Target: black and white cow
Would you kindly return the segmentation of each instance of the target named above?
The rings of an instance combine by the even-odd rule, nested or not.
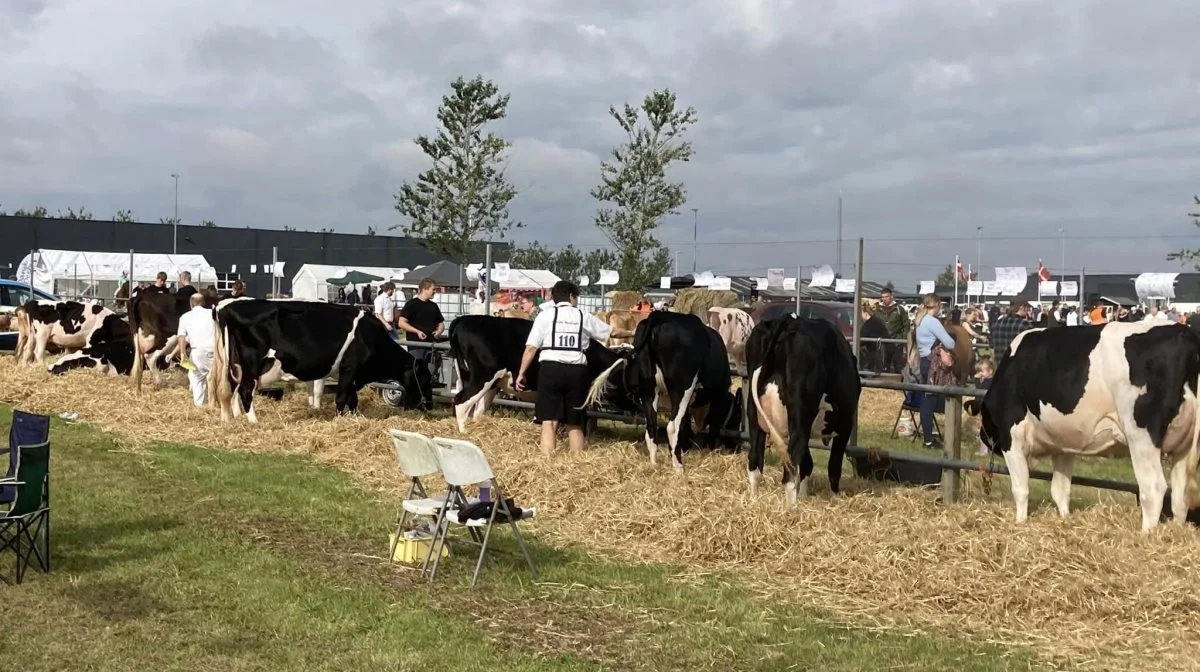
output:
[[[464,315],[452,321],[449,336],[449,345],[459,385],[453,400],[459,431],[465,433],[467,420],[480,418],[490,407],[500,391],[525,401],[533,401],[536,397],[538,362],[534,361],[526,373],[526,390],[516,391],[513,384],[519,371],[527,339],[533,324],[531,320],[482,315]],[[585,352],[590,380],[613,365],[619,359],[617,354],[593,340]],[[604,399],[617,409],[632,412],[637,409],[623,393],[611,393]]]
[[[1130,456],[1138,485],[1143,531],[1151,530],[1159,521],[1167,485],[1160,462],[1164,457],[1171,462],[1171,507],[1176,522],[1183,523],[1186,512],[1197,504],[1195,476],[1198,461],[1197,438],[1200,427],[1197,387],[1200,382],[1200,336],[1184,325],[1155,322],[1114,323],[1059,329],[1034,329],[1021,333],[1012,341],[981,404],[981,439],[993,452],[1003,456],[1009,472],[1018,523],[1028,518],[1029,458],[1050,456],[1053,462],[1051,494],[1061,516],[1068,516],[1071,478],[1075,456]]]
[[[647,423],[645,439],[651,464],[656,464],[659,406],[668,403],[673,415],[666,428],[674,469],[683,470],[682,449],[690,442],[692,420],[707,433],[707,446],[715,449],[723,428],[736,429],[740,424],[740,412],[736,397],[730,392],[731,382],[727,351],[720,335],[694,315],[654,310],[636,328],[633,348],[596,377],[590,389],[585,406],[597,402],[610,383],[639,405]],[[619,370],[624,374],[614,380],[611,376]],[[736,446],[736,440],[725,444]]]
[[[786,316],[762,322],[754,328],[746,345],[747,370],[750,374],[749,393],[753,398],[747,409],[748,429],[750,439],[748,474],[750,493],[756,494],[763,471],[766,444],[769,439],[780,451],[784,485],[788,503],[795,504],[798,498],[807,496],[809,480],[814,466],[808,442],[815,432],[829,443],[828,477],[831,491],[836,494],[839,490],[844,451],[849,441],[861,392],[858,364],[850,345],[836,326],[826,320],[797,318]]]
[[[303,381],[309,383],[309,404],[319,409],[326,378],[337,375],[336,409],[338,413],[357,411],[357,392],[369,383],[395,379],[401,383],[405,408],[417,408],[422,402],[422,391],[432,384],[429,368],[417,365],[412,356],[391,339],[382,323],[368,311],[345,305],[293,300],[287,301],[236,298],[222,300],[214,310],[216,322],[216,346],[209,386],[226,422],[232,414],[245,412],[248,422],[257,422],[253,404],[256,387],[280,381]],[[236,405],[232,402],[235,393],[239,399]]]
[[[102,324],[89,335],[86,346],[80,351],[63,356],[49,367],[50,374],[61,375],[71,370],[82,369],[94,369],[112,375],[129,375],[134,361],[133,342],[129,327],[125,320],[115,314],[105,316]]]
[[[98,302],[58,301],[32,300],[17,309],[18,334],[17,357],[20,364],[43,363],[46,351],[52,345],[63,350],[78,351],[85,347],[89,336],[113,312]]]

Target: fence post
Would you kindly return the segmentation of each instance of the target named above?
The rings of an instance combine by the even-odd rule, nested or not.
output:
[[[484,277],[486,290],[484,294],[484,315],[491,315],[491,307],[490,300],[491,296],[492,264],[492,247],[490,242],[486,244],[485,253],[485,273]],[[460,287],[460,296],[462,291]]]
[[[961,458],[962,397],[955,395],[948,395],[946,402],[944,448],[945,456],[949,459],[957,460]],[[944,505],[952,505],[958,500],[961,478],[961,470],[945,468],[942,472],[942,501]]]
[[[856,371],[861,369],[861,362],[857,362],[861,353],[861,333],[862,319],[861,315],[864,251],[864,239],[860,236],[858,243],[856,263],[854,301],[852,335],[852,347],[854,360],[857,364]],[[858,445],[857,431],[858,427],[858,412],[856,408],[850,440],[850,445]]]

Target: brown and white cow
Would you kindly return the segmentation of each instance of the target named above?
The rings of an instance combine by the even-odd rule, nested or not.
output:
[[[633,310],[614,310],[610,311],[599,311],[593,314],[612,328],[612,333],[605,345],[610,348],[619,346],[632,345],[633,337],[637,327],[649,315],[649,311]]]
[[[177,333],[179,318],[190,309],[189,298],[193,292],[172,293],[152,288],[135,288],[129,304],[129,325],[134,344],[134,357],[132,377],[136,393],[140,395],[142,370],[148,366],[153,372],[156,387],[161,384],[161,371],[166,368],[164,363],[177,355],[178,340]],[[211,308],[216,306],[218,298],[214,291],[206,289],[201,292],[206,297],[205,306]]]
[[[17,309],[18,336],[17,355],[19,364],[42,363],[47,349],[51,346],[70,351],[76,351],[86,347],[91,332],[98,328],[112,311],[96,301],[81,302],[32,300]]]
[[[708,325],[717,331],[725,345],[728,354],[730,366],[736,371],[744,372],[746,368],[745,346],[754,327],[754,322],[750,314],[741,308],[719,307],[710,307],[708,313]]]

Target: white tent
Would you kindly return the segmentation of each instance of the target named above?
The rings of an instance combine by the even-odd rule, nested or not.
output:
[[[108,298],[115,292],[117,284],[130,276],[131,254],[122,252],[103,252],[42,249],[35,252],[37,261],[33,279],[36,288],[46,292],[57,293],[56,284],[73,285],[76,294],[87,294]],[[214,282],[218,273],[201,254],[177,254],[135,253],[132,257],[132,282],[153,282],[158,272],[166,272],[170,281],[175,281],[181,272],[190,272],[193,284],[199,284],[207,279]],[[109,282],[113,290],[103,292],[104,296],[95,291],[96,284]],[[21,263],[21,267],[28,268],[31,257],[27,253]],[[90,288],[91,292],[82,292],[80,288]]]
[[[377,281],[369,284],[377,286],[388,280],[400,280],[409,269],[360,266],[347,266],[316,264],[303,264],[292,279],[292,297],[298,299],[328,301],[331,287],[327,282],[328,278],[343,277],[350,271],[357,271],[384,278],[384,281]]]
[[[510,269],[507,280],[497,283],[502,290],[549,290],[561,279],[551,271],[545,270],[521,269]]]

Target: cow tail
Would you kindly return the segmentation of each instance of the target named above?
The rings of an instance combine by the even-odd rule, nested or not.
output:
[[[1197,488],[1196,479],[1197,468],[1200,463],[1200,450],[1197,445],[1200,441],[1200,375],[1198,375],[1196,388],[1193,403],[1194,410],[1192,444],[1187,459],[1186,467],[1187,471],[1186,500],[1189,511],[1193,508],[1200,506],[1200,489]],[[1185,517],[1188,512],[1174,512],[1174,516]]]
[[[214,362],[213,371],[217,372],[215,395],[222,407],[233,395],[231,383],[231,375],[232,359],[231,346],[228,333],[228,327],[219,318],[216,327],[216,337],[220,344],[214,355],[220,362]]]
[[[214,332],[213,357],[208,376],[206,405],[217,405],[221,398],[218,390],[221,380],[225,378],[223,371],[224,364],[227,360],[224,352],[225,340],[223,332],[219,324],[214,317]]]
[[[622,357],[595,378],[589,389],[584,402],[578,409],[581,410],[588,408],[597,402],[602,395],[608,380],[612,374],[620,368],[626,365],[630,358]]]
[[[18,341],[15,352],[18,365],[25,363],[25,358],[24,354],[25,348],[31,346],[31,337],[32,321],[27,307],[18,307],[16,313],[16,317],[18,333]]]
[[[762,371],[761,366],[754,370],[749,381],[750,387],[748,393],[756,407],[758,417],[760,422],[766,424],[769,436],[773,438],[779,435],[773,426],[769,417],[765,414],[758,391],[758,385],[759,377]]]
[[[128,315],[134,355],[131,373],[131,379],[135,389],[135,394],[140,397],[142,377],[144,365],[144,354],[141,348],[139,336],[139,310],[140,304],[139,297],[130,297]]]

